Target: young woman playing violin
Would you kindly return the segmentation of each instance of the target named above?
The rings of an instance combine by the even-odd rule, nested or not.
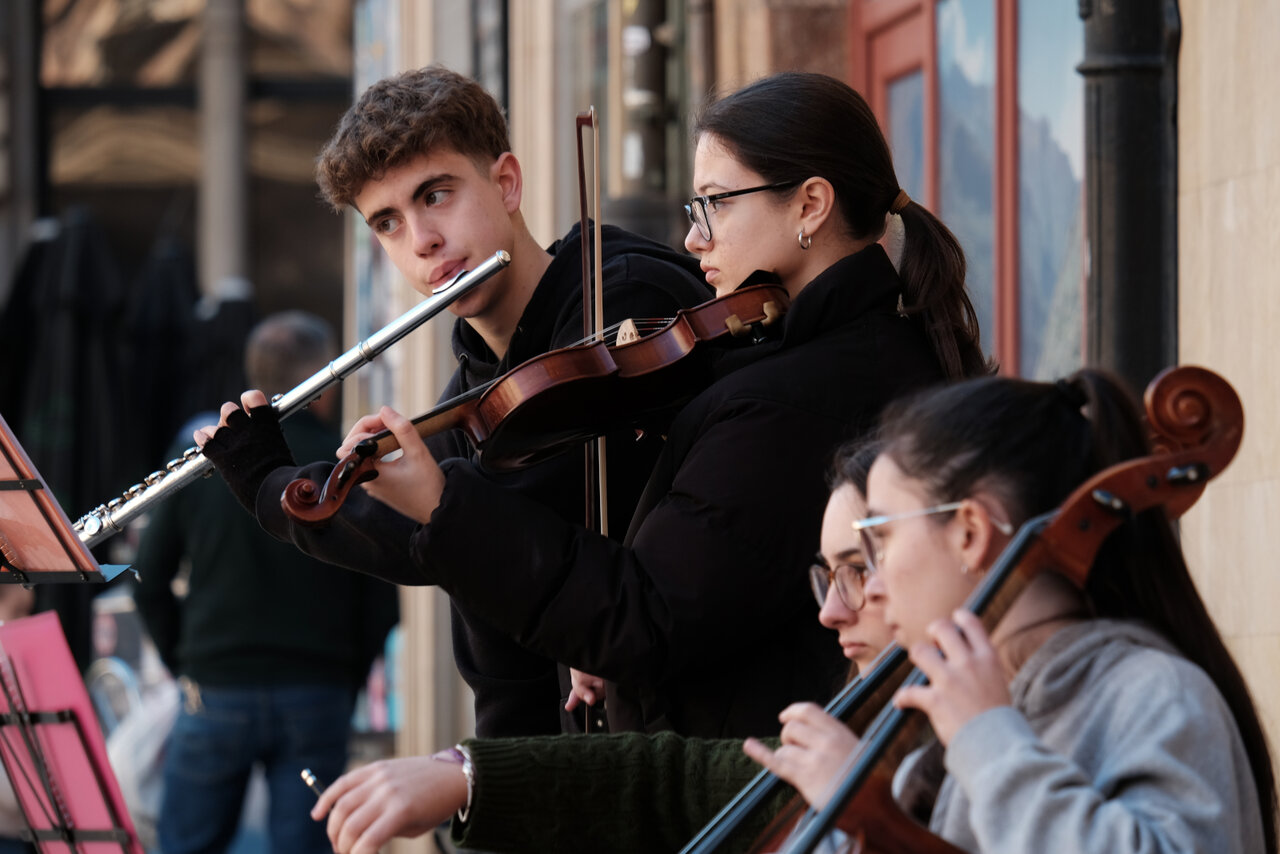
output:
[[[913,790],[933,764],[942,783],[925,814],[934,833],[970,852],[1259,852],[1276,850],[1276,795],[1269,748],[1246,686],[1196,590],[1167,519],[1143,513],[1124,523],[1104,544],[1081,591],[1053,572],[1037,574],[989,635],[977,617],[960,608],[1023,521],[1058,507],[1077,486],[1109,465],[1148,454],[1143,426],[1129,397],[1103,374],[1085,370],[1058,385],[989,378],[951,386],[890,407],[881,430],[882,452],[870,471],[867,494],[870,517],[856,524],[866,537],[869,597],[884,596],[886,620],[930,684],[900,690],[894,703],[926,713],[939,747],[912,755],[898,770],[894,789]],[[750,743],[747,752],[796,786],[811,804],[822,805],[837,767],[857,741],[847,728],[812,705],[787,708],[780,749]]]
[[[463,848],[488,851],[651,852],[678,849],[757,772],[743,751],[741,739],[695,739],[664,733],[651,735],[633,733],[617,735],[472,739],[459,745],[473,765],[470,788],[461,765],[447,760],[449,754],[378,761],[343,776],[326,789],[311,815],[325,821],[335,852],[372,854],[393,837],[424,834],[456,813],[465,813],[468,820],[452,822],[453,841]],[[876,447],[856,442],[838,451],[829,476],[830,495],[822,519],[820,549],[808,579],[820,606],[819,623],[836,634],[839,647],[855,674],[866,671],[891,639],[880,594],[867,595],[861,541],[851,524],[867,515],[862,493]],[[762,830],[774,810],[766,809],[737,831],[746,840]],[[793,581],[801,587],[801,574],[793,572]]]
[[[766,78],[710,106],[699,123],[688,246],[719,293],[727,293],[758,269],[774,274],[792,299],[777,339],[716,363],[722,374],[676,416],[624,543],[617,543],[550,513],[542,503],[496,484],[467,459],[436,460],[406,418],[388,408],[357,421],[339,454],[386,427],[396,436],[404,455],[379,462],[367,492],[414,523],[406,534],[412,566],[360,562],[361,546],[388,527],[346,508],[326,531],[301,530],[279,511],[277,498],[296,470],[285,468],[262,476],[254,507],[267,530],[326,556],[345,541],[347,565],[404,584],[439,584],[474,617],[540,654],[608,680],[607,710],[612,731],[673,731],[706,737],[760,735],[776,727],[776,711],[794,700],[825,698],[840,659],[813,618],[813,604],[793,579],[811,555],[825,494],[822,478],[832,447],[867,430],[887,401],[914,388],[987,370],[964,282],[963,252],[943,225],[901,191],[884,138],[864,100],[846,85],[823,75],[788,73]],[[890,219],[904,232],[899,274],[878,242]],[[224,456],[219,470],[237,467]]]

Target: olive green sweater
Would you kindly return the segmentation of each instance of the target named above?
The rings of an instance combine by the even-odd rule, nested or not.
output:
[[[468,822],[453,821],[452,838],[462,848],[498,852],[652,852],[679,851],[761,768],[743,753],[741,739],[688,739],[668,732],[654,735],[638,734],[485,739],[466,742],[475,769],[475,786]],[[735,834],[733,850],[745,849],[795,791],[785,785]]]

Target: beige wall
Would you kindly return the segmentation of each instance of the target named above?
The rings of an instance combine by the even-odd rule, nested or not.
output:
[[[716,77],[719,87],[728,90],[736,89],[763,75],[782,70],[800,70],[821,72],[843,79],[848,75],[848,0],[714,0],[715,22]]]
[[[1275,559],[1280,550],[1280,356],[1274,350],[1280,316],[1280,160],[1280,107],[1271,82],[1280,74],[1280,57],[1272,43],[1280,28],[1280,5],[1271,0],[1183,0],[1178,115],[1179,360],[1184,364],[1203,364],[1228,378],[1242,398],[1246,419],[1243,445],[1235,460],[1186,517],[1183,528],[1187,556],[1203,595],[1246,674],[1268,727],[1275,757],[1280,744],[1280,652],[1280,576]]]

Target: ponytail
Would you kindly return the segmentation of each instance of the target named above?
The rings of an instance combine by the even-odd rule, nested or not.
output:
[[[947,377],[953,379],[984,376],[995,371],[982,352],[977,316],[965,287],[966,263],[963,251],[953,233],[923,206],[908,200],[900,212],[906,233],[899,273],[903,286],[905,312],[921,314],[926,331]]]

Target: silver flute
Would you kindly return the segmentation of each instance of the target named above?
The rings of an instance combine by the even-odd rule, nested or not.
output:
[[[330,386],[341,381],[469,291],[507,266],[511,260],[508,252],[500,250],[473,270],[463,272],[433,290],[432,294],[383,328],[357,344],[294,389],[273,399],[271,405],[281,419],[287,418],[313,401]],[[168,497],[211,471],[214,465],[195,447],[190,447],[182,456],[167,463],[164,469],[154,472],[116,498],[81,517],[73,526],[78,538],[86,547],[91,548],[122,531],[128,523],[152,505]]]

